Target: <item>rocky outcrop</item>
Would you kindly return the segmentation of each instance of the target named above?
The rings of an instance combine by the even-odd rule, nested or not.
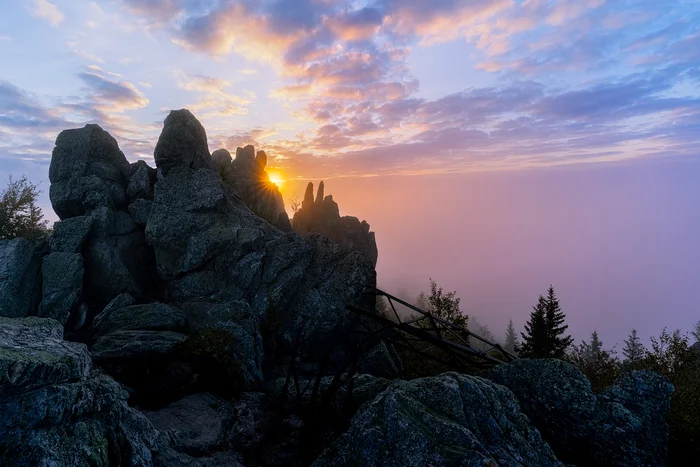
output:
[[[165,174],[172,168],[179,168],[186,167],[192,169],[206,168],[210,169],[214,167],[212,162],[207,143],[206,131],[198,120],[186,109],[171,111],[166,119],[163,131],[160,136],[154,152],[155,162],[158,168]]]
[[[97,125],[90,124],[81,129],[65,130],[59,134],[52,156],[49,172],[49,178],[51,183],[50,196],[54,211],[62,219],[83,215],[99,207],[118,209],[125,207],[127,203],[126,189],[131,170],[130,166],[113,137]]]
[[[662,376],[649,372],[635,372],[623,375],[616,384],[597,395],[592,392],[590,383],[576,367],[560,360],[550,359],[531,360],[521,359],[506,365],[500,365],[489,373],[488,378],[511,389],[520,403],[523,411],[540,431],[562,461],[574,463],[579,466],[597,466],[664,465],[668,435],[668,427],[665,420],[669,410],[673,386]]]
[[[301,207],[294,215],[292,225],[295,232],[305,235],[312,233],[318,233],[336,242],[346,254],[357,252],[370,261],[375,267],[378,257],[378,252],[374,232],[370,232],[370,225],[365,221],[360,222],[358,218],[349,216],[340,217],[338,204],[334,201],[331,195],[325,196],[324,182],[320,182],[315,201],[313,195],[313,183],[309,182]]]
[[[3,465],[45,465],[66,466],[153,465],[153,453],[157,451],[158,433],[144,416],[127,405],[128,393],[115,381],[91,369],[90,355],[83,344],[62,341],[63,327],[54,320],[32,317],[23,319],[0,319],[0,414],[0,460]]]
[[[42,252],[40,247],[28,240],[21,238],[16,238],[11,240],[0,240],[0,316],[9,317],[23,317],[36,314],[36,309],[41,299],[41,270]]]
[[[264,151],[258,151],[256,156],[255,148],[251,145],[237,148],[235,159],[232,160],[231,155],[226,149],[219,149],[213,153],[214,163],[222,177],[240,199],[257,215],[283,231],[291,231],[291,226],[285,210],[282,196],[277,186],[271,182],[268,174],[265,169],[267,164],[267,157]]]
[[[138,297],[148,296],[153,288],[150,278],[152,270],[152,254],[146,243],[143,229],[132,220],[128,212],[128,204],[139,198],[152,196],[153,172],[143,162],[130,165],[114,139],[97,125],[86,125],[83,129],[65,130],[58,136],[52,158],[49,176],[51,182],[50,197],[54,211],[62,218],[51,241],[52,252],[82,253],[85,274],[84,299],[90,306],[100,308],[120,293],[127,292]]]
[[[313,463],[313,467],[345,465],[422,466],[486,465],[517,466],[562,466],[548,445],[520,411],[517,400],[509,390],[482,378],[451,373],[440,376],[409,381],[396,382],[383,392],[352,420],[351,427]]]

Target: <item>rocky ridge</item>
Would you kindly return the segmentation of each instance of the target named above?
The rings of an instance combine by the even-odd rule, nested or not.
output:
[[[37,244],[19,238],[0,242],[0,414],[0,464],[73,466],[402,465],[580,465],[663,465],[668,434],[665,420],[673,387],[656,373],[630,372],[602,394],[594,394],[584,376],[573,366],[557,360],[518,360],[479,376],[451,373],[409,381],[398,379],[403,367],[394,349],[378,340],[357,341],[355,330],[377,330],[345,312],[348,303],[367,305],[361,295],[375,286],[376,242],[368,224],[340,215],[337,205],[320,184],[315,200],[311,183],[290,230],[279,192],[266,185],[266,154],[249,146],[239,149],[234,160],[225,149],[209,153],[205,130],[188,110],[178,110],[169,114],[155,150],[156,169],[141,161],[129,164],[114,138],[95,124],[59,134],[50,167],[51,201],[60,218],[49,241]]]

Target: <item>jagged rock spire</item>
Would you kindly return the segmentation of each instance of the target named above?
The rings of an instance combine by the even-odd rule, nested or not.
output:
[[[316,199],[316,204],[319,205],[323,202],[324,198],[324,183],[322,180],[319,184]]]
[[[302,204],[302,209],[311,209],[314,203],[313,186],[313,182],[309,182],[306,189],[304,198]]]

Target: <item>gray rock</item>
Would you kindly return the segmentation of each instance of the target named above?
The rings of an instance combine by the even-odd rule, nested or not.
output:
[[[40,268],[42,259],[40,249],[31,241],[21,238],[17,238],[9,240],[0,240],[0,316],[9,317],[22,317],[36,314],[36,310],[41,298],[41,275]]]
[[[92,227],[92,218],[88,216],[77,216],[54,223],[53,230],[50,240],[50,247],[52,252],[80,253]]]
[[[82,297],[84,268],[82,256],[78,253],[54,252],[43,258],[42,267],[42,300],[38,313],[40,317],[51,318],[65,325],[71,313],[77,312]]]
[[[215,151],[210,155],[215,166],[220,172],[226,169],[230,164],[232,160],[232,156],[228,150],[222,148]]]
[[[186,331],[186,317],[182,311],[162,303],[152,303],[150,304],[134,305],[118,308],[113,306],[99,314],[93,319],[93,336],[97,338],[116,331],[129,330],[172,331]]]
[[[170,439],[170,444],[176,451],[190,455],[197,456],[210,455],[228,445],[228,433],[233,423],[234,414],[232,406],[226,401],[211,394],[203,393],[189,396],[171,404],[160,410],[143,412],[155,428],[164,433]]]
[[[145,161],[140,160],[132,164],[132,174],[127,187],[127,195],[130,201],[132,202],[138,199],[144,199],[149,200],[153,198],[153,184],[155,183],[156,173],[155,169],[148,166]]]
[[[532,421],[562,461],[585,465],[614,466],[643,465],[663,465],[668,437],[668,428],[664,421],[669,409],[673,386],[659,375],[647,372],[623,376],[618,383],[598,396],[592,392],[590,383],[576,367],[563,361],[552,359],[521,359],[508,364],[500,365],[487,375],[490,379],[511,389],[518,399],[523,411]]]
[[[93,209],[103,206],[114,209],[127,205],[126,186],[131,170],[129,164],[112,136],[97,125],[90,124],[81,129],[65,130],[59,134],[52,156],[49,172],[49,178],[51,182],[50,197],[54,211],[62,219],[83,215]]]
[[[255,316],[247,303],[242,301],[234,301],[220,304],[200,301],[193,301],[182,305],[194,335],[205,333],[212,330],[225,333],[230,337],[231,347],[222,351],[227,352],[231,357],[232,361],[240,365],[243,373],[243,378],[248,386],[263,382],[263,361],[264,351],[259,319]]]
[[[159,434],[142,414],[130,408],[127,403],[128,394],[114,380],[94,372],[86,381],[56,384],[0,398],[0,413],[4,414],[0,421],[0,464],[10,466],[94,466],[127,465],[147,467],[153,465],[153,456]]]
[[[63,341],[63,326],[55,320],[34,317],[17,319],[0,318],[0,399],[10,392],[14,393],[20,390],[26,391],[49,385],[78,380],[87,376],[90,371],[92,363],[87,348],[84,344]],[[8,412],[0,412],[4,414],[3,419]]]
[[[280,219],[280,215],[286,213],[281,193],[276,185],[272,183],[265,169],[267,162],[267,156],[264,151],[258,151],[256,157],[254,147],[249,145],[244,148],[237,148],[236,159],[223,169],[223,178],[241,200],[249,207],[251,211],[271,224],[276,225]]]
[[[316,200],[313,199],[313,184],[309,183],[302,206],[294,215],[292,225],[294,231],[303,235],[307,235],[311,233],[318,233],[338,243],[344,253],[358,252],[369,259],[375,267],[379,255],[374,232],[370,232],[370,225],[365,221],[360,222],[358,218],[350,216],[340,217],[338,204],[333,200],[332,196],[324,196],[325,190],[323,181],[319,185]]]
[[[353,419],[349,430],[344,434],[313,463],[313,467],[344,465],[421,466],[488,465],[513,466],[562,466],[550,448],[530,422],[520,411],[517,400],[509,390],[482,378],[451,373],[447,373],[440,376],[393,383]]]
[[[144,233],[125,211],[114,211],[105,207],[91,211],[90,215],[93,219],[93,232],[84,253],[86,276],[85,289],[92,301],[99,304],[105,304],[121,293],[128,293],[135,297],[146,295],[154,274],[153,254],[146,242]]]
[[[177,345],[183,343],[187,338],[185,334],[169,331],[153,331],[124,330],[113,332],[97,339],[90,351],[94,360],[115,359],[130,359],[158,355],[166,355],[172,353]]]
[[[122,293],[117,296],[108,303],[102,311],[100,315],[106,316],[114,310],[130,306],[136,304],[136,300],[128,293]]]
[[[165,120],[163,130],[160,136],[154,152],[156,166],[166,175],[172,168],[188,168],[195,169],[206,168],[213,169],[214,167],[208,148],[206,132],[198,120],[186,109],[171,111]]]
[[[139,226],[144,227],[147,225],[151,210],[153,205],[153,201],[142,199],[136,199],[128,208],[129,214],[134,222]]]

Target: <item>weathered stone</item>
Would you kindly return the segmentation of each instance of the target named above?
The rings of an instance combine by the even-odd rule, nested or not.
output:
[[[83,269],[83,257],[78,253],[54,252],[43,258],[42,267],[42,300],[38,313],[40,317],[51,318],[65,325],[70,315],[77,311],[82,296],[84,267]]]
[[[208,148],[206,132],[199,121],[186,109],[171,111],[165,120],[163,129],[156,146],[154,154],[156,166],[166,174],[173,168],[189,168],[193,169],[206,168],[212,169],[214,168]]]
[[[265,170],[267,163],[267,156],[264,151],[258,151],[256,157],[254,147],[249,145],[244,148],[237,148],[236,159],[224,168],[223,177],[226,182],[234,191],[239,198],[258,216],[264,219],[271,224],[275,225],[278,221],[281,214],[285,212],[283,199],[278,187],[270,181],[269,176]]]
[[[170,331],[153,331],[123,330],[113,332],[99,338],[95,343],[91,349],[92,356],[95,360],[110,359],[131,359],[140,357],[169,354],[173,351],[176,345],[181,343],[188,339],[186,335]]]
[[[114,310],[130,306],[136,304],[136,300],[128,293],[122,293],[117,296],[108,303],[102,311],[100,315],[106,316]]]
[[[662,376],[651,373],[642,373],[623,376],[618,383],[598,396],[592,392],[590,383],[576,367],[563,361],[552,359],[521,359],[505,365],[501,365],[487,374],[490,379],[511,389],[518,399],[523,411],[532,421],[562,461],[583,465],[616,466],[641,465],[663,465],[668,437],[668,427],[663,421],[668,413],[673,387]]]
[[[231,153],[227,150],[222,148],[215,151],[211,154],[212,160],[216,168],[221,172],[227,168],[231,164],[232,158]]]
[[[22,317],[36,314],[36,310],[41,298],[41,251],[34,242],[21,238],[16,238],[9,240],[0,240],[0,316],[11,317]]]
[[[332,196],[324,196],[325,190],[323,182],[320,182],[315,201],[313,197],[313,183],[308,184],[302,207],[294,214],[292,225],[294,231],[303,235],[307,235],[311,233],[319,233],[338,243],[344,253],[358,252],[372,262],[373,266],[377,265],[378,253],[374,231],[370,233],[370,225],[365,221],[360,222],[358,218],[350,216],[340,217],[338,204],[333,200]]]
[[[517,466],[562,466],[550,448],[530,422],[520,411],[517,400],[509,390],[482,378],[451,373],[447,373],[440,376],[393,383],[353,419],[350,429],[344,434],[313,463],[313,467],[344,465],[422,466],[486,465]]]
[[[103,206],[114,209],[127,205],[126,186],[131,170],[127,161],[114,138],[96,124],[90,124],[81,129],[65,130],[59,134],[52,156],[49,172],[49,178],[51,182],[50,197],[54,211],[62,219],[83,215],[93,209]]]
[[[267,156],[265,152],[261,150],[257,152],[255,159],[256,164],[262,169],[266,168],[267,162]]]
[[[0,318],[0,399],[10,393],[15,393],[19,390],[25,391],[49,385],[78,380],[87,376],[91,368],[90,356],[84,344],[63,341],[63,326],[55,320],[34,317],[17,319]],[[7,412],[3,412],[2,422],[6,421]]]
[[[142,199],[136,199],[128,208],[129,214],[134,222],[139,226],[144,227],[147,225],[151,210],[153,205],[153,201]]]
[[[192,395],[171,404],[160,410],[143,412],[155,428],[167,435],[171,445],[176,451],[190,455],[197,456],[210,455],[228,445],[228,430],[232,427],[234,414],[232,406],[227,401],[210,394],[204,393]]]
[[[139,160],[131,165],[133,174],[129,180],[127,188],[127,196],[131,202],[138,199],[145,199],[149,200],[153,198],[153,185],[155,182],[156,174],[156,170],[148,166],[145,161]]]
[[[226,333],[230,338],[231,345],[226,349],[220,349],[230,355],[233,363],[241,366],[244,380],[248,386],[263,382],[263,343],[260,331],[260,319],[255,316],[247,303],[243,301],[236,301],[218,304],[201,301],[183,303],[182,308],[186,314],[192,330],[193,335],[214,331]]]
[[[117,308],[113,306],[99,314],[93,320],[93,334],[95,338],[117,331],[126,330],[165,331],[186,331],[186,317],[182,311],[162,303],[150,303],[152,304],[133,305]]]
[[[0,464],[10,466],[96,466],[105,467],[113,465],[151,466],[158,433],[143,415],[129,407],[127,403],[128,394],[114,380],[94,372],[86,381],[54,384],[7,397],[0,397],[0,411],[3,415],[0,419]]]
[[[128,293],[136,297],[141,297],[147,294],[152,285],[152,278],[154,274],[154,263],[152,250],[147,245],[144,233],[126,212],[113,210],[106,208],[100,208],[89,213],[93,220],[93,228],[91,238],[85,249],[84,256],[86,276],[85,290],[89,298],[97,304],[105,304],[121,293]]]
[[[77,216],[54,223],[53,232],[50,238],[50,247],[52,252],[80,253],[91,230],[92,224],[92,218],[88,216]]]

